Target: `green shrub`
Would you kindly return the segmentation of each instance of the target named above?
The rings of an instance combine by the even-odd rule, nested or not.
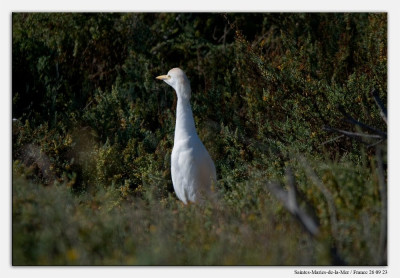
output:
[[[388,130],[369,91],[376,89],[385,104],[387,100],[387,13],[253,13],[226,14],[208,13],[14,13],[12,17],[13,135],[13,265],[329,265],[343,262],[353,265],[386,265],[385,208],[386,156],[377,162],[376,148],[385,150],[386,142],[373,146],[323,130],[324,126],[355,132],[369,132],[344,120],[340,107],[355,119],[384,132]],[[155,76],[166,73],[171,67],[181,67],[191,80],[192,94],[191,102],[197,130],[216,165],[218,202],[184,206],[174,196],[170,173],[170,159],[174,135],[176,96],[171,88],[155,80]],[[293,168],[301,208],[318,220],[320,232],[317,237],[311,237],[271,193],[267,185],[272,180],[287,190],[286,167]]]

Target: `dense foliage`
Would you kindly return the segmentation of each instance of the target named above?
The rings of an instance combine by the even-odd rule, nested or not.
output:
[[[148,13],[15,13],[12,18],[13,207],[13,265],[115,264],[254,265],[327,265],[341,263],[360,265],[386,264],[386,195],[386,143],[363,142],[325,130],[324,126],[360,133],[360,127],[343,119],[343,110],[356,120],[384,132],[388,129],[370,92],[374,88],[384,103],[387,98],[387,15],[383,13],[276,14]],[[217,165],[219,203],[183,206],[174,196],[170,174],[170,156],[173,143],[176,97],[171,88],[154,78],[174,67],[181,67],[190,78],[193,93],[191,101],[198,133]],[[266,187],[269,181],[279,182],[286,189],[286,167],[292,167],[303,207],[307,203],[311,214],[318,220],[320,232],[317,236],[310,236]]]

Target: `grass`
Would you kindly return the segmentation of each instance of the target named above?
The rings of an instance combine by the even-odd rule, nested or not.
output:
[[[332,226],[329,209],[322,193],[299,171],[296,175],[298,186],[304,192],[309,203],[313,205],[320,220],[320,233],[316,238],[307,233],[298,221],[287,212],[267,188],[265,179],[254,177],[239,183],[232,184],[228,192],[220,189],[218,202],[212,203],[183,205],[172,193],[160,199],[153,193],[158,190],[150,187],[146,196],[137,197],[124,193],[121,188],[100,188],[94,192],[73,193],[72,189],[64,184],[45,186],[27,180],[22,166],[16,162],[14,166],[13,191],[13,265],[329,265],[335,263],[332,253],[332,246],[336,247],[342,260],[354,265],[372,265],[380,263],[375,252],[379,246],[380,219],[379,192],[376,173],[372,173],[349,163],[345,165],[324,165],[320,167],[324,173],[321,178],[332,194],[337,212],[337,231],[331,232]],[[349,188],[359,188],[357,194]]]

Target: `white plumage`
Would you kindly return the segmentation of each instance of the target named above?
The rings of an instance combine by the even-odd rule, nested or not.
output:
[[[173,68],[167,74],[156,77],[157,79],[162,80],[175,89],[178,99],[176,113],[176,120],[174,142],[171,158],[171,173],[174,189],[179,199],[186,204],[189,202],[195,202],[207,197],[212,191],[211,186],[216,183],[216,172],[214,164],[209,154],[197,134],[190,104],[191,89],[189,80],[184,72],[178,68]]]

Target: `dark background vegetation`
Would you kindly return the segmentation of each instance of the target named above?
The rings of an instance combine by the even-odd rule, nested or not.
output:
[[[345,118],[342,110],[357,120],[386,133],[387,127],[370,92],[374,88],[385,104],[387,97],[387,14],[383,13],[271,13],[241,13],[235,14],[197,13],[14,13],[12,17],[12,86],[13,146],[12,259],[14,265],[272,265],[329,265],[333,264],[372,265],[386,264],[386,140],[378,144],[326,130],[327,126],[352,132],[369,133]],[[173,144],[176,98],[172,88],[154,79],[174,67],[181,67],[190,79],[193,92],[191,102],[198,132],[217,167],[219,202],[185,206],[175,198],[170,175],[170,155]],[[272,181],[281,185],[284,193],[288,188],[287,167],[293,170],[301,208],[306,209],[319,225],[319,233],[311,236],[271,192],[266,184]]]

